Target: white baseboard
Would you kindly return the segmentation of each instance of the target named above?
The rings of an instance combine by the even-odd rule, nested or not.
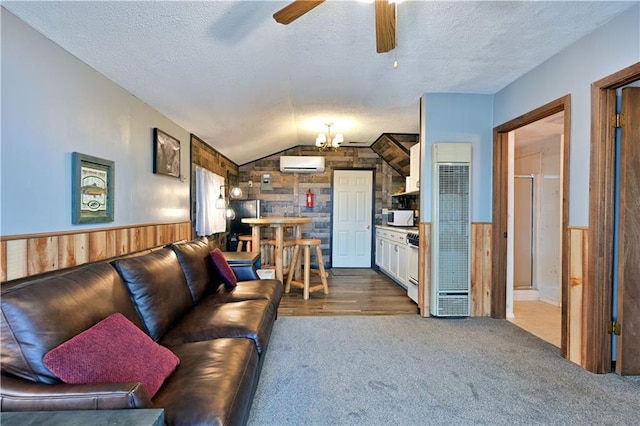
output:
[[[539,291],[535,289],[514,289],[513,294],[514,301],[515,300],[538,300],[539,298]]]

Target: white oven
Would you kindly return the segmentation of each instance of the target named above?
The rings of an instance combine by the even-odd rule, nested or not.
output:
[[[407,294],[414,302],[418,303],[418,285],[419,281],[418,277],[419,273],[419,234],[415,233],[407,233],[408,251],[408,277]]]

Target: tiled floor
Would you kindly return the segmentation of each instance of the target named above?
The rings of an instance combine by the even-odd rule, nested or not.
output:
[[[514,312],[515,318],[509,320],[518,326],[546,341],[560,348],[561,338],[561,307],[542,302],[538,300],[514,300]]]

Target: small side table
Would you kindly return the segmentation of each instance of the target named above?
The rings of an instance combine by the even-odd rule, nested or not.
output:
[[[164,426],[165,422],[163,409],[123,409],[121,410],[89,410],[67,411],[45,411],[23,412],[2,412],[0,415],[0,421],[3,426],[38,426],[42,425],[55,426],[84,426],[88,425],[97,426],[128,426],[132,425],[147,426]]]

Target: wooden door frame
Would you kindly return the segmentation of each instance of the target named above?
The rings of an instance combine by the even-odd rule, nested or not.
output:
[[[584,357],[583,368],[595,373],[607,373],[611,371],[611,340],[607,333],[607,324],[611,321],[613,239],[615,160],[615,128],[610,125],[610,117],[615,114],[616,102],[616,89],[640,79],[640,61],[630,66],[593,83],[591,87],[591,131],[590,176],[588,267],[587,280],[584,287],[583,303],[585,314],[583,333],[584,346],[583,351]]]
[[[519,128],[532,123],[559,112],[564,111],[563,178],[563,190],[561,206],[562,214],[561,292],[562,302],[561,355],[566,358],[568,350],[567,346],[568,338],[568,317],[569,257],[568,204],[569,196],[569,158],[570,136],[570,95],[566,95],[549,103],[494,128],[493,177],[493,196],[492,251],[493,255],[492,270],[492,285],[491,318],[506,318],[506,289],[507,230],[508,172],[508,133]]]

